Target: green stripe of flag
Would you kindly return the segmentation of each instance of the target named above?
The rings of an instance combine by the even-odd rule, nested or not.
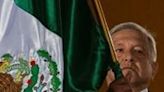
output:
[[[111,59],[109,49],[106,41],[104,37],[104,34],[102,30],[101,26],[97,25],[93,18],[93,17],[87,3],[87,0],[69,0],[69,3],[68,0],[61,0],[62,12],[62,21],[63,25],[62,26],[63,31],[64,47],[65,64],[64,85],[64,92],[94,92],[98,91],[99,87],[101,86],[102,82],[105,78],[106,72],[107,72],[107,68]]]
[[[59,8],[59,1],[57,0],[14,0],[17,5],[21,8],[28,12],[34,16],[38,19],[39,19],[40,22],[51,31],[57,33],[59,35],[61,35],[60,25],[59,21],[60,23],[59,19],[60,21]]]

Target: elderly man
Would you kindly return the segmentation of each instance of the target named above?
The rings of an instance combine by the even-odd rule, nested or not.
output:
[[[157,56],[156,43],[152,35],[145,29],[139,25],[135,23],[129,22],[125,23],[122,23],[116,26],[112,29],[111,28],[111,33],[116,54],[118,60],[123,73],[124,77],[118,80],[115,80],[113,72],[110,70],[108,73],[107,78],[106,76],[107,83],[109,86],[109,88],[107,92],[148,92],[148,88],[151,82],[154,78],[158,69],[158,63],[156,62]]]

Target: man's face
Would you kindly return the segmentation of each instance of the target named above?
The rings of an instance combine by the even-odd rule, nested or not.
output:
[[[122,70],[123,74],[125,77],[131,84],[136,86],[142,84],[146,84],[146,86],[147,86],[154,75],[155,74],[154,72],[155,62],[154,64],[151,57],[150,59],[150,52],[149,43],[145,36],[143,36],[143,34],[137,31],[130,31],[133,29],[124,29],[122,30],[117,32],[112,35],[112,37],[116,53],[117,58],[120,64],[120,66]]]

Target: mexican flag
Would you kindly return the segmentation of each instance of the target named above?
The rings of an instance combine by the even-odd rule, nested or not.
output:
[[[101,87],[102,83],[105,78],[109,64],[109,61],[111,61],[110,52],[102,30],[101,26],[96,23],[87,4],[87,0],[0,0],[0,92],[6,91],[13,92],[13,90],[17,90],[14,92],[96,92]]]

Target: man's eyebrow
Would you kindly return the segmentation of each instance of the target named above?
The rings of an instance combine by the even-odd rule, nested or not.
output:
[[[134,48],[137,47],[142,48],[140,49],[146,50],[146,49],[145,45],[137,44],[139,45],[135,45]]]
[[[122,46],[124,45],[120,42],[115,42],[114,45],[121,46]]]
[[[113,39],[113,42],[116,43],[122,43],[124,41],[121,40]]]
[[[140,45],[136,45],[135,47],[134,45],[134,48],[138,48],[144,50],[145,50],[145,47]]]

